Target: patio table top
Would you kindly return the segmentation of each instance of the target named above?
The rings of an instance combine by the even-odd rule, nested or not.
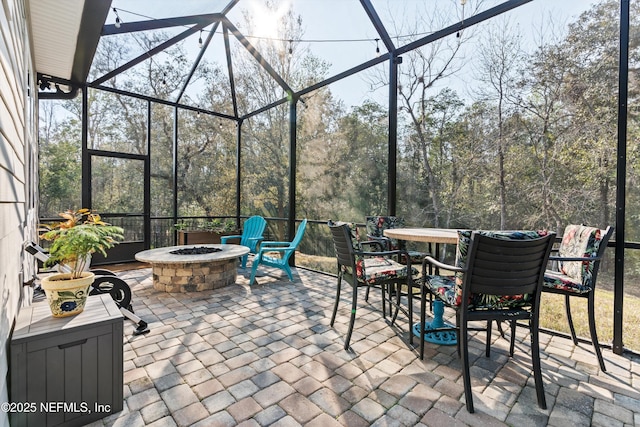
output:
[[[458,238],[457,229],[427,228],[395,228],[383,230],[383,234],[387,237],[397,239],[433,243],[453,243],[453,244],[457,243]]]

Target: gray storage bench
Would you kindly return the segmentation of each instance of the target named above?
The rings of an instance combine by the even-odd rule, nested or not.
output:
[[[11,426],[81,426],[122,410],[123,406],[123,316],[109,294],[89,296],[83,312],[73,317],[53,318],[46,301],[41,301],[20,310],[10,345],[10,403],[15,410],[10,413]]]

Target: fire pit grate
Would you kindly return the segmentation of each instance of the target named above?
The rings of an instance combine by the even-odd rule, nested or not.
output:
[[[197,255],[208,254],[222,251],[222,249],[213,247],[190,247],[192,248],[187,248],[170,251],[169,253],[177,255]]]

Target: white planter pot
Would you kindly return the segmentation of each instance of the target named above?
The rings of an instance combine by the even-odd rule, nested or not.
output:
[[[54,274],[43,279],[41,285],[44,291],[52,313],[53,317],[64,317],[76,315],[83,311],[89,291],[89,289],[95,278],[95,274],[90,272],[82,272],[80,278],[76,279],[71,279],[71,273]]]

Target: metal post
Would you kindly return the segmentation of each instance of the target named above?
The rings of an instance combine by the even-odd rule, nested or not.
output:
[[[296,213],[296,170],[297,128],[297,105],[298,97],[291,94],[291,98],[289,103],[290,133],[289,162],[289,204],[288,227],[288,239],[290,242],[294,238],[296,229],[295,225]],[[295,253],[293,253],[289,261],[290,265],[295,265]]]
[[[88,87],[84,86],[82,89],[82,118],[81,153],[82,175],[81,198],[81,207],[90,209],[92,208],[91,203],[92,194],[91,183],[91,159],[88,150],[88,121],[89,117],[88,98]]]
[[[397,125],[398,117],[397,104],[398,70],[398,66],[402,61],[402,57],[396,57],[393,52],[389,64],[389,114],[388,149],[388,214],[392,216],[396,216],[397,196],[396,190],[397,168]]]
[[[173,172],[173,220],[174,224],[177,223],[178,217],[178,107],[174,106],[173,151],[172,174]],[[174,242],[178,243],[177,242],[177,231],[178,230],[174,229]]]
[[[617,166],[616,217],[615,262],[613,346],[613,353],[618,354],[623,354],[623,334],[624,276],[625,229],[626,189],[626,154],[627,120],[628,81],[629,47],[629,18],[630,4],[629,0],[622,0],[620,14],[620,40],[618,114]]]
[[[243,120],[239,120],[236,122],[237,126],[237,136],[236,159],[236,216],[237,226],[239,227],[240,223],[241,209],[241,182],[242,176],[241,172],[242,160],[241,156],[242,150],[242,129]]]
[[[152,110],[151,101],[147,101],[147,150],[144,162],[144,184],[143,206],[144,220],[143,231],[144,249],[151,249],[151,183],[150,177],[151,157],[151,142]]]

